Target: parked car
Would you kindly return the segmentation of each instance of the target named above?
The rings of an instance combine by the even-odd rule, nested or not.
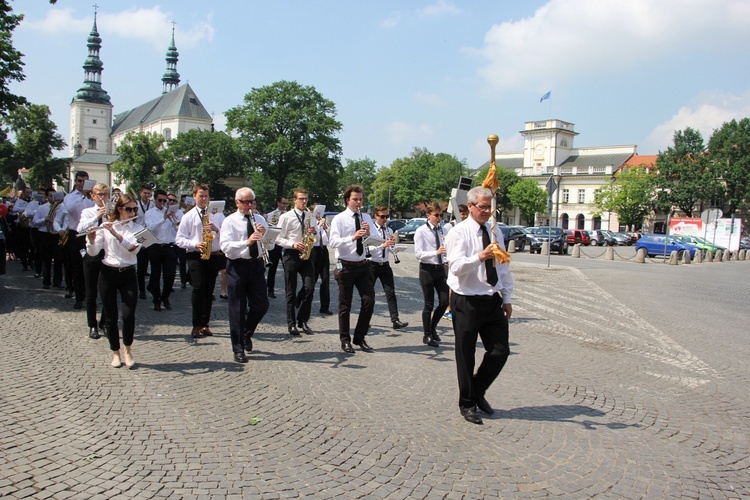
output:
[[[591,246],[613,246],[617,244],[616,240],[605,232],[601,230],[587,230],[588,233],[591,239]]]
[[[511,240],[515,241],[515,247],[517,251],[524,251],[526,245],[527,235],[525,228],[518,226],[514,226],[500,225],[499,227],[502,233],[506,248],[508,248],[509,243]]]
[[[618,245],[623,246],[631,245],[633,244],[630,237],[626,234],[621,232],[615,232],[609,231],[613,237],[614,237],[617,242]]]
[[[749,250],[750,250],[750,237],[742,237],[740,241],[740,249]]]
[[[583,230],[579,229],[566,229],[565,232],[569,245],[581,244],[582,245],[587,246],[591,244],[591,238],[587,232]]]
[[[701,251],[703,257],[708,252],[714,253],[718,250],[724,251],[726,248],[716,245],[715,245],[700,237],[687,235],[674,234],[673,236],[680,241],[687,244],[697,246]]]
[[[427,223],[427,218],[415,218],[409,220],[406,224],[395,232],[397,239],[397,241],[401,243],[406,242],[414,242],[414,234],[417,228]]]
[[[688,251],[692,259],[695,257],[695,253],[699,250],[697,246],[687,244],[682,242],[673,236],[660,234],[647,234],[642,236],[636,245],[636,251],[644,248],[649,257],[658,256],[668,257],[672,251],[678,251],[678,257],[682,257],[684,252]]]
[[[541,254],[541,247],[544,242],[550,242],[550,252],[558,252],[560,255],[567,254],[569,246],[566,235],[561,228],[553,227],[538,227],[535,230],[531,240],[530,249],[530,254],[535,252]]]
[[[403,227],[406,225],[407,221],[403,219],[391,219],[386,223],[387,227],[394,231],[394,232]]]

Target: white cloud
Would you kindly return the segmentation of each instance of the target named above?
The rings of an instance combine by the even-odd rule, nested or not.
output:
[[[530,89],[545,92],[556,82],[614,71],[622,72],[666,56],[684,57],[689,51],[715,50],[740,53],[750,40],[750,32],[744,24],[750,17],[750,3],[746,0],[693,0],[687,4],[682,0],[632,0],[625,2],[618,0],[551,0],[530,17],[494,25],[485,35],[484,46],[479,49],[466,51],[489,61],[478,72],[495,87]]]
[[[386,132],[389,144],[398,145],[407,145],[412,146],[416,144],[424,144],[428,142],[428,139],[434,136],[436,131],[432,126],[425,124],[415,124],[398,121],[390,122],[386,127]]]
[[[399,24],[401,20],[401,16],[400,12],[394,12],[391,16],[381,21],[380,25],[385,29],[390,29],[395,27]]]
[[[416,95],[416,101],[421,104],[425,105],[432,108],[445,108],[446,104],[445,100],[440,96],[436,94],[430,94],[418,91]]]
[[[97,27],[102,38],[117,36],[124,38],[144,41],[163,51],[169,43],[172,27],[173,14],[167,12],[163,12],[159,6],[150,8],[133,8],[120,12],[112,13],[100,12],[97,17]],[[28,21],[26,24],[28,28],[51,34],[79,33],[87,33],[91,30],[93,19],[88,16],[81,18],[75,18],[72,9],[54,9],[49,10],[47,16],[39,21]],[[178,23],[175,27],[175,40],[178,48],[191,48],[201,43],[210,42],[213,38],[214,30],[212,26],[212,19],[209,14],[205,20],[184,29]]]
[[[453,15],[461,13],[461,10],[448,0],[439,0],[438,1],[423,8],[418,10],[419,15],[427,17],[435,17],[445,15]]]
[[[645,143],[639,146],[639,152],[646,154],[664,150],[673,144],[673,137],[675,132],[690,127],[701,132],[706,145],[714,130],[720,128],[724,123],[734,119],[738,120],[750,116],[750,88],[740,95],[736,95],[722,92],[705,92],[693,99],[692,104],[681,107],[674,115],[664,122],[657,125],[647,137]]]

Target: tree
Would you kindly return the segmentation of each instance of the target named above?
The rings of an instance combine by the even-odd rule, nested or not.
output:
[[[243,151],[252,162],[247,175],[259,171],[276,183],[274,195],[287,195],[291,189],[317,179],[326,179],[326,185],[316,188],[317,199],[336,199],[337,183],[329,183],[328,179],[336,179],[341,167],[340,157],[341,151],[340,141],[335,135],[343,127],[335,118],[336,112],[335,103],[326,99],[312,87],[305,87],[296,82],[281,81],[268,86],[254,89],[244,97],[244,105],[232,108],[225,113],[228,129],[238,134]]]
[[[8,131],[0,126],[0,187],[3,187],[14,182],[18,175],[18,166],[14,154],[14,146],[8,137]]]
[[[164,152],[164,170],[158,179],[159,186],[167,188],[173,192],[183,192],[185,188],[191,188],[196,183],[204,183],[208,185],[212,199],[232,200],[234,192],[222,182],[226,177],[242,176],[246,166],[246,160],[239,147],[237,140],[222,132],[193,129],[179,134],[169,142],[169,146]]]
[[[118,159],[112,164],[112,171],[118,174],[117,182],[126,181],[130,191],[138,193],[142,185],[148,183],[155,183],[158,177],[163,173],[165,153],[161,148],[164,142],[163,136],[155,133],[133,132],[128,132],[117,149]]]
[[[617,174],[614,182],[595,191],[595,204],[601,211],[614,212],[618,215],[620,223],[633,228],[640,227],[646,217],[650,214],[655,194],[654,183],[654,175],[650,174],[645,165],[621,169]]]
[[[496,205],[501,214],[506,211],[512,211],[514,206],[510,199],[509,192],[511,187],[520,180],[516,172],[499,165],[497,167],[497,176],[499,187],[496,193]],[[477,172],[474,177],[474,186],[478,186],[482,184],[488,173],[490,166],[489,164]]]
[[[60,184],[66,176],[70,162],[68,158],[58,158],[53,156],[53,151],[60,151],[66,147],[66,143],[62,136],[57,132],[57,127],[50,119],[51,112],[47,105],[26,104],[21,106],[17,106],[9,116],[11,127],[16,136],[14,151],[15,162],[18,166],[29,169],[28,183],[33,186],[40,187],[51,187],[54,180]]]
[[[536,213],[543,213],[546,209],[547,194],[534,180],[527,178],[520,179],[509,188],[508,196],[513,206],[517,206],[520,211],[522,220],[525,220],[527,225],[533,225]]]
[[[375,161],[365,157],[364,159],[356,160],[347,159],[340,178],[338,182],[338,189],[341,194],[347,186],[354,184],[362,186],[367,197],[371,199],[372,191],[372,185],[376,177],[378,168]]]
[[[12,94],[9,89],[9,84],[14,81],[19,82],[25,79],[23,68],[24,64],[22,60],[23,55],[12,46],[12,31],[20,24],[24,16],[19,14],[14,14],[7,0],[0,0],[0,117],[6,117],[18,106],[26,103],[26,98]]]
[[[655,178],[656,185],[658,189],[657,203],[660,209],[667,212],[671,211],[672,207],[677,207],[687,215],[692,216],[695,209],[699,211],[713,201],[721,189],[717,176],[706,156],[704,142],[700,132],[689,127],[682,131],[675,132],[673,139],[674,145],[658,155],[656,162],[657,172]]]
[[[720,197],[722,205],[726,213],[731,214],[740,206],[750,200],[750,119],[744,118],[738,122],[734,120],[723,124],[721,128],[715,130],[709,141],[709,153],[710,163],[714,168],[714,172],[723,182],[724,188]]]

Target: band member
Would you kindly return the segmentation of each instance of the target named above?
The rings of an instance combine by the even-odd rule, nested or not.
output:
[[[511,298],[513,283],[508,264],[501,264],[493,257],[497,248],[490,241],[490,223],[492,192],[487,188],[475,187],[467,193],[470,217],[449,232],[445,242],[450,268],[448,283],[453,292],[451,296],[459,391],[459,409],[467,422],[482,424],[476,408],[489,414],[494,412],[484,396],[487,390],[503,368],[509,355],[509,336],[508,321],[512,314]],[[474,371],[477,336],[481,337],[485,352],[483,359],[475,375]],[[497,228],[494,235],[500,249],[505,249],[501,231]]]
[[[230,335],[235,362],[244,363],[248,361],[244,351],[252,352],[252,337],[257,327],[269,308],[269,302],[266,293],[265,273],[260,242],[266,228],[266,223],[262,216],[254,214],[252,208],[256,201],[254,192],[248,188],[239,188],[236,193],[235,200],[238,210],[226,218],[221,229],[221,248],[227,258],[226,271],[227,275],[228,311],[230,327]]]
[[[41,254],[39,251],[40,242],[39,231],[39,227],[33,224],[36,213],[40,206],[47,201],[45,189],[40,187],[32,200],[28,204],[24,212],[24,218],[28,223],[30,239],[29,256],[29,263],[33,265],[35,272],[35,277],[38,278],[42,276],[42,269]]]
[[[42,272],[43,284],[43,289],[50,289],[52,281],[52,265],[54,254],[54,249],[57,245],[57,234],[53,231],[49,231],[53,228],[51,223],[53,219],[49,214],[52,204],[55,191],[52,187],[45,190],[45,201],[35,210],[34,215],[30,225],[38,231],[37,240],[37,253],[39,257]],[[59,274],[62,268],[56,266]],[[58,273],[57,280],[62,280]]]
[[[186,250],[176,245],[174,247],[178,264],[179,274],[182,289],[186,288],[188,276],[186,264]],[[175,194],[168,194],[168,204],[171,206],[179,203],[179,207],[175,213],[175,217],[178,219],[177,227],[179,226],[179,222],[184,214],[184,210],[183,209],[184,203],[179,201]],[[182,199],[186,198],[186,195],[182,195]]]
[[[458,208],[460,219],[455,219],[446,225],[446,231],[449,231],[459,223],[468,218],[469,214],[468,206],[464,204],[459,204]],[[450,296],[452,292],[449,288],[449,303],[443,316],[445,318],[452,321],[452,314],[450,311]]]
[[[166,191],[160,189],[155,191],[155,206],[148,210],[145,216],[145,222],[147,229],[158,238],[159,242],[150,245],[148,249],[151,273],[147,289],[152,294],[155,311],[161,311],[161,303],[167,311],[172,309],[169,299],[175,279],[177,263],[177,257],[175,250],[176,226],[180,223],[179,215],[174,211],[170,211],[168,205],[168,196]]]
[[[138,261],[137,268],[139,295],[139,299],[146,299],[146,295],[145,278],[148,274],[149,256],[149,248],[141,248],[137,257]],[[141,188],[138,200],[139,212],[138,218],[134,222],[144,227],[146,226],[145,219],[145,215],[153,206],[152,198],[153,190],[152,186],[148,184],[144,184]]]
[[[276,298],[275,293],[275,278],[278,265],[282,255],[282,248],[276,244],[273,249],[268,252],[271,264],[268,269],[267,281],[268,291],[268,296],[271,298]],[[267,214],[266,219],[270,226],[277,226],[281,215],[287,211],[288,203],[288,199],[286,196],[278,195],[276,201],[277,208],[271,212]]]
[[[80,251],[84,249],[86,242],[86,238],[77,238],[77,229],[79,225],[82,211],[87,208],[94,206],[94,202],[89,197],[89,191],[84,191],[84,183],[89,177],[87,173],[83,171],[77,171],[75,175],[75,189],[64,197],[64,205],[68,215],[69,236],[68,240],[68,244],[72,282],[75,295],[74,309],[82,309],[86,291],[85,286],[85,280],[83,270],[83,258]]]
[[[329,229],[328,225],[324,217],[320,217],[317,222],[318,238],[314,245],[311,258],[315,272],[313,283],[313,288],[320,279],[319,293],[320,307],[319,313],[325,315],[332,315],[330,308],[330,261],[328,249],[329,237],[328,233]]]
[[[192,286],[192,329],[191,336],[198,339],[201,335],[209,336],[213,335],[209,327],[209,323],[212,307],[212,295],[216,282],[219,266],[224,260],[220,252],[213,247],[214,241],[219,235],[219,227],[212,222],[207,208],[209,203],[209,187],[205,184],[197,184],[193,191],[193,196],[196,201],[196,206],[183,215],[176,236],[176,244],[187,251],[186,255]],[[208,259],[201,258],[202,254]]]
[[[26,220],[25,211],[32,197],[32,192],[31,188],[27,187],[18,192],[17,198],[10,211],[11,218],[15,218],[15,257],[22,262],[23,271],[29,270],[29,258],[31,241],[30,240],[30,221]]]
[[[96,255],[92,256],[87,253],[83,259],[83,267],[86,290],[86,302],[87,322],[89,330],[89,338],[96,339],[101,337],[98,328],[104,330],[106,322],[103,309],[97,326],[97,304],[99,276],[104,255],[103,249]],[[106,211],[110,196],[109,187],[102,183],[98,183],[92,188],[91,195],[95,205],[82,211],[77,229],[78,234],[99,226],[105,221],[105,217],[109,215]]]
[[[414,245],[415,257],[420,261],[419,279],[424,299],[424,306],[422,314],[423,334],[423,343],[438,348],[440,339],[436,331],[436,327],[448,305],[449,297],[449,289],[444,265],[446,249],[443,244],[444,233],[440,224],[442,217],[442,210],[439,204],[432,202],[427,208],[428,222],[418,228],[414,235]],[[438,306],[433,310],[435,292],[438,296]]]
[[[123,363],[130,369],[135,365],[131,350],[134,336],[137,299],[136,255],[140,248],[134,235],[143,228],[131,220],[138,212],[137,201],[127,194],[122,194],[118,200],[112,213],[102,225],[102,229],[90,233],[86,236],[88,256],[96,256],[103,248],[104,254],[100,271],[98,286],[99,292],[105,310],[106,332],[113,355],[111,366],[117,368]],[[122,301],[122,343],[124,347],[122,360],[120,354],[120,343],[118,323],[118,311],[117,298],[119,293]]]
[[[388,306],[391,321],[394,329],[400,329],[408,326],[408,322],[401,322],[399,318],[397,302],[393,272],[390,266],[389,259],[392,249],[395,244],[395,237],[392,230],[387,227],[387,221],[389,217],[389,208],[383,204],[375,208],[375,221],[373,230],[375,235],[385,240],[384,244],[370,247],[371,256],[369,260],[373,276],[375,282],[379,279],[383,288]]]
[[[72,274],[71,254],[69,245],[71,245],[70,238],[69,215],[63,202],[55,212],[55,218],[53,224],[54,229],[58,234],[59,239],[58,246],[58,251],[61,258],[65,283],[65,298],[71,298],[75,295]]]
[[[334,248],[337,261],[337,269],[334,274],[339,286],[339,331],[342,350],[347,353],[354,353],[350,332],[350,313],[354,287],[356,287],[361,298],[361,309],[354,332],[353,343],[366,352],[374,351],[365,339],[373,312],[375,302],[374,283],[372,273],[366,259],[363,238],[368,235],[372,222],[368,215],[359,213],[364,199],[364,191],[359,185],[349,185],[344,192],[344,199],[347,209],[335,216],[331,223],[330,238],[330,246]]]

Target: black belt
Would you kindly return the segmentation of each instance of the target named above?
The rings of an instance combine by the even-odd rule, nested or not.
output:
[[[389,265],[389,263],[388,261],[382,262],[378,262],[370,260],[369,262],[372,264],[380,266],[384,266]]]
[[[420,267],[422,267],[430,269],[444,269],[444,264],[434,264],[424,263],[420,263]]]
[[[368,260],[356,261],[352,261],[340,260],[343,266],[360,267],[368,264]]]
[[[258,256],[258,258],[254,257],[251,257],[246,259],[242,258],[236,259],[226,259],[232,262],[248,262],[253,263],[257,262],[261,260]]]
[[[110,269],[115,270],[119,272],[124,272],[132,270],[135,270],[136,266],[134,265],[127,266],[123,267],[117,267],[111,266],[102,262],[102,265]]]
[[[153,244],[150,246],[159,247],[173,247],[174,245],[174,243],[167,243],[165,244]]]

